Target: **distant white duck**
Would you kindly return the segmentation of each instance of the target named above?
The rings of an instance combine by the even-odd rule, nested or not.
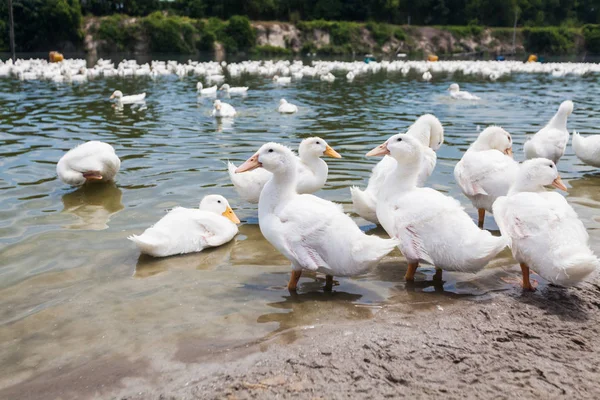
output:
[[[221,82],[225,80],[225,76],[220,74],[212,74],[214,75],[210,75],[206,78],[207,82]]]
[[[449,93],[450,91],[450,95],[453,99],[468,100],[482,100],[477,96],[472,94],[466,91],[461,91],[458,84],[454,83],[452,83],[448,89]]]
[[[327,82],[332,83],[335,81],[335,76],[330,72],[328,72],[328,73],[320,75],[320,80],[323,81]]]
[[[529,140],[524,145],[524,151],[527,159],[536,158],[546,158],[551,160],[556,164],[564,154],[569,138],[569,133],[567,129],[567,119],[573,110],[573,102],[569,100],[562,102],[557,112],[547,125],[539,131]]]
[[[310,194],[319,190],[325,185],[328,174],[328,166],[326,162],[319,157],[325,156],[336,158],[341,158],[341,156],[321,138],[317,137],[305,138],[300,144],[297,159],[297,192],[301,194]],[[228,167],[229,176],[238,194],[245,200],[254,204],[258,203],[260,194],[263,188],[272,176],[270,172],[263,168],[259,168],[241,175],[235,173],[237,167],[233,163],[229,162]]]
[[[406,134],[417,138],[424,146],[424,162],[421,167],[417,184],[419,186],[423,186],[435,168],[437,157],[435,152],[440,148],[444,140],[444,130],[439,120],[433,114],[426,114],[419,117],[409,128]],[[355,186],[350,188],[354,210],[358,214],[363,218],[376,224],[379,223],[376,213],[377,196],[387,177],[393,170],[396,164],[395,160],[389,156],[385,156],[373,169],[367,187],[364,191]]]
[[[240,94],[247,93],[249,87],[232,87],[231,88],[229,84],[223,84],[219,90],[223,90],[227,93],[234,94]]]
[[[224,118],[233,117],[236,115],[236,111],[234,107],[227,103],[222,102],[219,100],[215,100],[214,104],[214,108],[211,114],[211,116],[219,118],[224,117]]]
[[[352,82],[354,80],[355,76],[355,74],[351,71],[349,71],[346,76],[346,79],[350,82]]]
[[[264,237],[278,250],[292,262],[292,272],[288,287],[292,291],[296,289],[303,270],[318,271],[327,274],[326,289],[332,289],[333,275],[350,276],[363,273],[376,264],[397,245],[397,240],[385,239],[363,233],[350,217],[344,213],[341,206],[313,195],[297,193],[297,159],[289,148],[275,143],[267,143],[237,169],[236,174],[262,167],[273,174],[261,193],[259,203],[259,226]]]
[[[534,285],[530,282],[529,275],[531,269],[550,282],[562,286],[572,286],[581,281],[600,267],[600,262],[588,246],[588,233],[576,213],[560,193],[546,191],[543,187],[551,185],[559,189],[567,191],[552,160],[537,158],[522,162],[515,182],[511,187],[507,196],[498,198],[493,206],[494,216],[503,236],[507,237],[515,260],[521,264],[524,290],[534,290]]]
[[[425,71],[422,75],[422,79],[426,81],[430,81],[432,79],[432,75],[429,71]]]
[[[485,211],[492,212],[492,205],[498,197],[505,196],[515,180],[518,169],[518,163],[512,158],[512,139],[510,134],[500,127],[493,126],[487,128],[480,133],[477,139],[469,148],[455,167],[454,174],[456,181],[463,192],[471,201],[473,205],[478,211],[478,226],[483,229]]]
[[[576,132],[573,133],[572,147],[574,152],[578,158],[586,164],[600,168],[600,135],[592,135],[585,137]]]
[[[273,78],[273,82],[279,84],[286,84],[291,83],[291,77],[281,77],[277,75],[276,74]]]
[[[115,90],[109,99],[111,100],[114,99],[120,104],[124,105],[127,104],[131,104],[144,101],[146,96],[146,93],[124,96],[122,92],[119,90]]]
[[[57,165],[57,174],[61,181],[72,186],[81,186],[87,182],[96,181],[109,181],[113,180],[120,168],[120,160],[112,146],[106,143],[98,141],[89,141],[78,146],[68,151],[59,161]]]
[[[198,209],[192,209],[180,207],[174,208],[154,225],[146,230],[139,236],[133,235],[127,238],[136,244],[142,253],[157,257],[162,257],[195,252],[199,252],[206,248],[219,246],[230,241],[238,232],[239,220],[224,197],[219,195],[208,195],[203,198]]]
[[[289,103],[285,99],[281,99],[279,104],[278,111],[280,113],[295,113],[298,111],[298,107],[296,105]]]
[[[417,181],[424,158],[424,146],[414,137],[404,134],[398,134],[391,137],[383,144],[370,151],[366,156],[391,155],[396,161],[397,165],[387,178],[379,194],[377,205],[377,216],[382,226],[390,236],[401,241],[399,248],[408,261],[408,268],[405,278],[409,281],[414,280],[415,271],[421,261],[431,264],[439,270],[470,272],[474,273],[480,270],[508,244],[505,238],[492,236],[490,232],[479,229],[463,209],[458,201],[431,188],[417,188]]]
[[[202,83],[198,81],[197,86],[197,90],[199,94],[204,95],[213,95],[217,93],[217,85],[211,86],[213,87],[204,88]]]

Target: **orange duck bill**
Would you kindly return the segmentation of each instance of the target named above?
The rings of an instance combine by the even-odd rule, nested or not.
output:
[[[258,153],[256,153],[241,165],[235,170],[235,173],[240,173],[250,171],[260,167],[262,167],[262,165],[258,160]]]

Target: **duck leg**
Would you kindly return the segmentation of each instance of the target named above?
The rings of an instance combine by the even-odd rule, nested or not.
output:
[[[302,270],[292,270],[290,280],[288,284],[288,290],[292,291],[296,291],[298,282],[302,274]]]
[[[416,262],[413,263],[409,262],[407,271],[405,275],[405,280],[408,281],[414,281],[414,276],[419,264]]]
[[[478,227],[481,229],[483,229],[484,223],[485,213],[485,209],[478,209]]]
[[[522,285],[524,290],[535,291],[535,287],[537,282],[533,280],[533,285],[530,279],[530,268],[524,263],[520,263],[520,265],[522,272]]]
[[[326,275],[326,283],[324,289],[324,291],[332,291],[333,283],[333,276],[331,275]]]
[[[433,280],[436,281],[442,281],[442,273],[443,275],[442,269],[436,268],[436,271],[434,275],[433,276]]]

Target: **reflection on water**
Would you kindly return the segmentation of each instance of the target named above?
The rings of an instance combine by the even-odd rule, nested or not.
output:
[[[297,296],[286,291],[291,264],[264,239],[257,224],[257,208],[238,199],[226,173],[226,161],[243,162],[265,142],[275,140],[295,148],[304,137],[323,136],[344,158],[328,161],[330,168],[328,184],[318,195],[342,203],[346,211],[352,211],[348,186],[365,184],[375,160],[363,157],[366,152],[425,113],[435,113],[446,127],[446,144],[439,150],[437,167],[428,184],[459,199],[473,217],[476,212],[454,182],[453,167],[481,129],[490,124],[499,124],[513,134],[516,160],[523,160],[522,146],[526,138],[547,122],[563,99],[571,98],[576,106],[568,126],[586,135],[599,133],[600,120],[596,112],[600,86],[591,84],[592,78],[538,79],[534,76],[514,76],[502,82],[477,81],[467,77],[438,77],[428,84],[393,73],[380,73],[347,83],[343,78],[326,85],[309,78],[283,87],[256,76],[228,80],[232,86],[251,86],[247,96],[232,96],[226,100],[239,112],[233,120],[210,117],[214,99],[196,95],[196,79],[98,79],[82,85],[55,85],[50,83],[0,80],[0,360],[0,398],[10,398],[24,388],[35,387],[41,393],[59,379],[54,371],[79,371],[92,360],[105,360],[112,368],[119,363],[121,376],[134,376],[132,365],[144,365],[145,377],[159,369],[158,364],[199,362],[216,353],[278,335],[292,341],[305,327],[369,318],[383,306],[403,312],[426,312],[451,303],[481,299],[511,287],[501,278],[520,276],[507,248],[479,275],[444,273],[442,282],[433,280],[433,267],[418,268],[416,284],[408,285],[402,280],[408,265],[396,250],[371,272],[354,278],[336,278],[339,283],[330,294],[323,292],[323,275],[303,274]],[[224,195],[244,222],[238,235],[230,244],[200,253],[161,259],[144,258],[126,236],[141,233],[175,206],[196,207],[203,196],[212,192]],[[123,162],[115,184],[70,189],[55,178],[55,164],[65,151],[87,140],[103,140],[113,145]],[[592,246],[600,255],[600,173],[577,160],[569,146],[558,168],[571,190],[567,197],[589,230]],[[126,93],[147,93],[145,105],[116,108],[107,100],[116,87]],[[482,95],[482,102],[457,102],[449,99],[445,90],[455,78],[464,89]],[[301,107],[296,115],[281,115],[275,111],[281,97]],[[385,232],[357,218],[362,228],[380,236]],[[496,227],[490,215],[485,226]]]
[[[78,218],[78,222],[74,224],[66,225],[65,228],[70,229],[84,229],[99,230],[108,228],[107,224],[111,216],[123,209],[122,198],[122,192],[113,181],[105,183],[97,183],[85,185],[71,192],[67,193],[62,196],[62,201],[64,206],[63,212],[71,214]]]

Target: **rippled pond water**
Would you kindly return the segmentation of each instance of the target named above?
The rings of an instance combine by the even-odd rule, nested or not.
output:
[[[445,126],[446,142],[438,153],[438,164],[429,184],[460,199],[472,217],[476,212],[454,183],[452,168],[481,129],[491,124],[501,125],[514,136],[516,159],[523,160],[522,146],[527,135],[535,132],[550,119],[563,99],[572,99],[576,106],[568,127],[584,134],[600,134],[598,77],[568,78],[519,74],[494,83],[450,76],[435,76],[432,82],[421,82],[416,76],[384,73],[357,78],[351,85],[341,78],[330,84],[311,79],[279,87],[266,78],[242,78],[229,83],[251,86],[247,96],[227,99],[239,112],[233,123],[219,123],[210,117],[212,98],[197,98],[194,79],[100,79],[80,85],[56,85],[49,82],[0,80],[0,389],[40,395],[50,384],[68,386],[87,374],[118,365],[122,375],[139,376],[147,373],[147,363],[198,362],[235,347],[266,340],[276,335],[282,340],[293,340],[299,328],[369,318],[381,307],[407,307],[416,312],[444,304],[484,298],[510,287],[500,277],[517,275],[509,250],[504,252],[487,269],[476,276],[446,273],[443,287],[431,283],[432,268],[420,268],[415,285],[404,284],[405,260],[396,251],[368,275],[340,279],[332,294],[322,292],[323,276],[302,277],[299,293],[293,296],[285,289],[290,270],[288,261],[264,240],[257,225],[257,208],[238,199],[226,174],[225,161],[243,162],[265,141],[278,141],[296,148],[302,137],[322,136],[344,157],[339,160],[327,159],[331,170],[327,186],[317,195],[342,203],[348,212],[352,211],[348,186],[365,186],[371,168],[377,160],[364,158],[366,152],[425,113],[435,113]],[[209,192],[225,195],[243,222],[234,241],[219,248],[198,254],[159,259],[141,256],[126,236],[143,231],[176,205],[194,207]],[[55,164],[64,152],[86,140],[103,140],[114,146],[123,163],[116,184],[72,189],[56,179]],[[573,154],[570,144],[558,168],[570,188],[568,197],[589,230],[593,249],[600,254],[599,233],[600,178],[595,168],[583,165]],[[146,108],[114,109],[107,98],[117,88],[126,93],[147,92]],[[476,103],[450,100],[445,90],[453,80],[484,99]],[[275,110],[282,96],[300,107],[297,115],[279,115]],[[376,228],[357,217],[356,222],[367,230]],[[486,219],[486,228],[497,229],[492,217]],[[94,361],[91,372],[82,367]]]

